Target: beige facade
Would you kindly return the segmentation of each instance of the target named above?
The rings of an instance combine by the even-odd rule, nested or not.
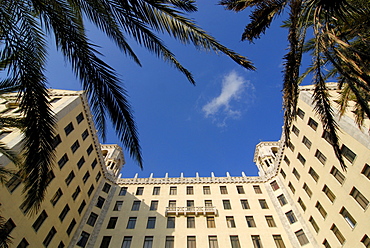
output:
[[[58,91],[55,95],[64,96],[52,106],[57,110],[59,132],[62,141],[57,148],[57,159],[67,153],[69,160],[60,170],[57,164],[54,171],[55,177],[51,182],[42,210],[48,215],[37,231],[32,227],[38,217],[27,218],[17,206],[21,206],[20,187],[11,192],[8,187],[0,188],[1,215],[14,222],[15,226],[11,233],[14,238],[14,247],[62,247],[61,242],[67,247],[91,247],[156,248],[161,247],[192,248],[287,247],[370,247],[369,201],[370,197],[370,138],[368,130],[360,130],[349,113],[337,121],[341,129],[340,142],[347,167],[346,171],[341,169],[317,115],[313,111],[311,86],[306,86],[301,88],[298,105],[299,114],[292,127],[291,144],[285,148],[283,136],[279,142],[262,142],[257,145],[254,157],[254,161],[259,169],[259,176],[247,177],[244,173],[239,177],[216,177],[212,174],[208,177],[179,177],[119,178],[119,172],[124,160],[121,149],[115,145],[104,145],[100,149],[84,96],[77,92]],[[1,140],[16,145],[19,141],[16,133],[11,133]],[[53,226],[56,231],[48,246],[42,244]],[[64,129],[71,121],[74,127],[73,135],[66,136]],[[71,209],[62,222],[59,217],[67,203]],[[72,169],[76,175],[74,179],[67,187],[65,180]],[[70,148],[77,138],[81,145],[74,155]],[[51,201],[60,187],[63,194],[55,204]],[[85,165],[78,169],[77,164],[82,155],[86,159]],[[80,135],[87,128],[90,135],[83,142]],[[75,118],[82,112],[86,121],[77,123]],[[336,84],[328,84],[334,97],[336,93]],[[95,150],[88,156],[86,152],[91,143]],[[81,193],[73,200],[76,187],[80,187]],[[25,238],[30,246],[17,246]],[[95,159],[99,162],[92,169],[91,164]],[[83,200],[87,204],[79,213]],[[84,183],[87,170],[91,175]],[[369,127],[369,120],[365,120],[365,125]],[[89,193],[92,184],[95,189]],[[76,224],[71,228],[74,219]]]

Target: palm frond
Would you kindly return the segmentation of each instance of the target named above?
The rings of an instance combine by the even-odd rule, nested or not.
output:
[[[0,216],[0,248],[7,248],[11,247],[12,241],[13,238],[10,235],[6,225],[6,220],[4,217]]]

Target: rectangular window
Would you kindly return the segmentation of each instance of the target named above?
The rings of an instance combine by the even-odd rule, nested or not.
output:
[[[370,180],[370,166],[367,164],[366,163],[362,171],[361,170],[361,174],[362,174]]]
[[[153,242],[153,236],[145,236],[143,246],[143,248],[152,248]]]
[[[57,205],[56,204],[59,200],[63,194],[62,190],[59,188],[50,201],[53,206]]]
[[[342,155],[352,164],[356,157],[356,154],[346,146],[344,145],[342,145],[341,150]]]
[[[76,200],[76,199],[80,193],[81,191],[80,187],[78,185],[77,187],[72,195],[72,199],[75,200]]]
[[[294,213],[291,211],[289,211],[286,213],[285,214],[290,224],[292,224],[296,222],[297,220]]]
[[[103,192],[108,193],[110,191],[111,185],[107,183],[105,183],[102,190]]]
[[[187,202],[187,206],[188,208],[192,208],[196,205],[194,205],[194,200],[189,200],[185,201]]]
[[[91,144],[86,151],[89,156],[91,154],[93,150],[93,146]]]
[[[86,140],[86,139],[89,135],[88,129],[86,129],[81,135],[83,141]]]
[[[64,129],[66,136],[68,136],[74,129],[74,127],[71,121]]]
[[[308,124],[312,129],[316,131],[318,126],[318,123],[314,120],[311,118],[309,118]]]
[[[265,216],[266,221],[269,227],[276,227],[276,224],[273,218],[273,216]]]
[[[333,224],[330,230],[332,231],[340,243],[343,245],[343,244],[345,241],[346,240],[342,234],[336,226],[337,225]]]
[[[312,143],[305,135],[302,140],[302,142],[309,150],[311,147]]]
[[[288,186],[292,192],[294,195],[295,193],[295,189],[293,185],[292,185],[290,181],[288,184]]]
[[[209,248],[219,248],[218,243],[217,236],[208,236],[209,246]]]
[[[311,176],[316,182],[319,180],[319,176],[316,172],[311,166],[308,172]]]
[[[225,186],[220,186],[220,190],[221,194],[228,194],[227,187]]]
[[[288,166],[290,165],[290,161],[288,157],[284,155],[283,161],[284,160]]]
[[[9,235],[16,226],[14,222],[10,217],[3,225],[3,229],[1,234],[4,235]]]
[[[297,114],[302,120],[304,118],[305,114],[305,112],[299,108],[298,107]]]
[[[256,227],[256,224],[254,220],[253,216],[246,216],[245,219],[246,217],[247,226],[250,227]]]
[[[54,237],[57,231],[56,230],[53,226],[45,238],[43,242],[43,245],[46,247],[48,247],[50,243]]]
[[[322,152],[317,149],[315,153],[315,157],[324,165],[325,165],[327,159],[326,156],[324,156]]]
[[[46,212],[45,211],[44,209],[33,224],[32,226],[35,231],[37,232],[48,216]]]
[[[305,165],[306,161],[306,159],[300,154],[302,153],[298,153],[297,158],[301,163],[303,165]]]
[[[344,183],[345,177],[337,168],[333,166],[330,172],[338,182],[342,185]]]
[[[286,178],[286,174],[283,169],[280,169],[280,173],[284,179]]]
[[[83,177],[83,183],[85,184],[90,176],[90,174],[88,170]]]
[[[84,116],[82,112],[76,116],[76,120],[78,124],[82,122],[84,120]]]
[[[155,195],[159,195],[160,193],[160,187],[154,187],[153,189],[153,193],[151,194]]]
[[[89,238],[90,234],[84,231],[82,231],[81,235],[78,240],[76,245],[81,247],[85,247]]]
[[[297,137],[299,134],[300,130],[294,125],[293,124],[292,131]]]
[[[236,227],[235,223],[234,218],[233,216],[226,216],[226,220],[228,228],[234,228]]]
[[[281,236],[282,235],[273,235],[273,237],[275,244],[277,248],[286,248],[286,247]]]
[[[253,188],[256,194],[262,194],[262,191],[259,185],[254,185]]]
[[[176,247],[174,245],[174,236],[166,236],[165,247],[166,248],[172,248]]]
[[[303,188],[309,197],[311,198],[312,194],[312,192],[308,185],[305,183],[304,182]]]
[[[279,189],[279,186],[277,182],[276,181],[275,179],[274,181],[270,183],[272,189],[275,191]]]
[[[324,219],[326,218],[327,214],[327,212],[326,211],[320,203],[321,202],[317,202],[315,206],[318,210]]]
[[[25,248],[29,246],[29,243],[28,242],[24,237],[18,245],[17,248]]]
[[[76,224],[76,220],[73,218],[71,222],[66,231],[67,235],[69,236],[74,228]]]
[[[361,240],[361,241],[366,248],[370,247],[370,238],[365,234]]]
[[[119,196],[125,196],[127,192],[128,187],[127,189],[127,187],[123,187],[120,189]]]
[[[234,248],[241,248],[239,241],[239,240],[238,236],[232,235],[234,236],[230,236],[231,247]]]
[[[304,203],[301,198],[298,198],[298,202],[304,212],[306,209],[306,207]]]
[[[109,245],[112,237],[110,236],[103,236],[102,242],[101,243],[100,248],[109,248]]]
[[[8,180],[10,181],[6,182],[5,186],[6,186],[10,193],[14,192],[16,188],[20,185],[22,181],[21,177],[18,174],[13,176]]]
[[[356,221],[352,216],[346,209],[347,208],[342,207],[341,211],[340,212],[340,213],[346,221],[351,227],[353,229],[355,226],[357,222]]]
[[[123,248],[131,248],[132,236],[125,236],[123,240],[122,247]]]
[[[94,189],[94,185],[91,185],[89,189],[87,195],[88,193],[89,198],[93,192],[95,188]]]
[[[175,217],[167,217],[167,228],[175,228]]]
[[[312,215],[309,219],[309,221],[314,229],[316,233],[318,233],[320,229],[316,222],[313,218]]]
[[[58,162],[58,165],[61,170],[64,166],[69,160],[68,156],[66,155],[68,154],[64,154]]]
[[[170,195],[177,195],[177,187],[175,186],[171,187],[170,188]]]
[[[187,217],[187,228],[195,228],[195,217]]]
[[[230,200],[223,200],[223,206],[225,210],[231,210],[231,207]]]
[[[97,214],[93,212],[92,211],[86,223],[87,224],[91,226],[94,226],[98,217],[98,214]]]
[[[103,207],[105,200],[103,197],[99,196],[97,200],[96,207],[101,208]]]
[[[334,201],[336,197],[332,191],[331,191],[327,185],[324,185],[323,189],[322,190],[327,196],[330,201],[333,202],[334,202]]]
[[[295,234],[301,246],[302,246],[309,243],[309,242],[303,230],[301,228],[299,231],[295,232]]]
[[[173,210],[175,210],[176,206],[176,200],[170,200],[169,203],[169,208]]]
[[[211,186],[203,186],[203,194],[207,195],[211,194],[210,187]]]
[[[269,209],[269,208],[265,199],[259,199],[259,203],[262,209]]]
[[[156,218],[157,217],[148,217],[147,223],[147,227],[145,228],[149,229],[153,229],[155,228]]]
[[[325,239],[322,244],[324,245],[324,248],[331,248],[331,247],[327,240]]]
[[[187,236],[187,248],[196,248],[196,237],[194,236]]]
[[[186,194],[189,195],[193,195],[194,193],[194,191],[193,186],[187,186],[186,189]]]
[[[81,214],[83,210],[86,205],[86,204],[85,200],[83,200],[80,205],[78,209],[78,213]]]
[[[250,209],[250,207],[247,199],[242,199],[240,200],[242,208],[243,209]]]
[[[144,187],[137,187],[136,194],[137,195],[143,195]]]
[[[294,167],[292,172],[293,174],[297,179],[299,182],[300,176],[300,175],[296,169]]]
[[[75,153],[80,146],[79,141],[77,140],[72,144],[71,149],[72,153]]]
[[[212,200],[205,200],[205,207],[212,207],[213,205]]]
[[[134,229],[136,224],[137,217],[129,217],[126,229]]]
[[[141,201],[134,201],[132,206],[131,211],[139,211],[140,207],[140,205]]]
[[[254,248],[261,248],[263,247],[262,244],[261,240],[259,235],[252,235],[251,238],[252,238],[252,242],[254,246]]]
[[[158,206],[158,201],[156,200],[152,200],[151,203],[150,207],[150,211],[154,211],[157,210]]]
[[[282,194],[277,197],[277,198],[281,206],[283,206],[287,204],[287,201],[284,195]]]
[[[291,140],[287,141],[287,145],[289,149],[293,152],[294,152],[295,148],[295,147],[291,141],[289,141]]]
[[[66,204],[66,205],[63,209],[59,216],[60,221],[63,221],[66,216],[70,210],[70,208],[68,204]]]
[[[215,218],[213,217],[208,217],[206,218],[207,222],[207,228],[215,228],[216,227],[215,224]]]
[[[97,160],[95,158],[94,160],[91,164],[92,169],[94,169],[95,168],[97,164]]]
[[[115,205],[114,206],[113,211],[120,211],[121,210],[123,205],[123,201],[116,201]]]
[[[118,220],[118,217],[110,217],[109,221],[107,225],[107,229],[114,229]]]
[[[245,192],[243,186],[237,186],[236,185],[238,194],[245,194]]]

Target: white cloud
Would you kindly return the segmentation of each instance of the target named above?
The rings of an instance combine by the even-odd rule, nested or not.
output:
[[[238,103],[242,102],[247,99],[242,98],[249,94],[246,94],[246,89],[254,91],[254,86],[246,79],[239,75],[234,71],[232,71],[224,77],[222,81],[222,86],[220,95],[214,98],[202,107],[202,110],[206,118],[213,118],[214,121],[216,121],[218,126],[226,126],[226,120],[230,118],[236,119],[240,117],[242,113],[241,107],[237,108]]]

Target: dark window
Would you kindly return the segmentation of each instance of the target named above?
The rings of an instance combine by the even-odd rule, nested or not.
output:
[[[252,238],[252,242],[254,246],[254,248],[262,248],[262,243],[259,235],[252,235],[251,238]]]
[[[350,226],[353,229],[355,226],[357,222],[356,221],[352,216],[347,210],[346,208],[342,207],[341,211],[340,212],[340,213],[346,221]]]
[[[144,187],[138,187],[136,191],[136,195],[142,195],[144,190]]]
[[[174,236],[166,236],[165,247],[166,248],[174,248]]]
[[[295,147],[291,141],[289,139],[287,142],[287,145],[292,152],[294,152],[295,148]]]
[[[115,205],[113,209],[113,211],[120,211],[123,205],[123,201],[116,201]]]
[[[24,238],[23,238],[17,247],[18,248],[25,248],[29,246],[29,245],[28,241]]]
[[[313,217],[311,216],[309,219],[309,221],[314,229],[316,233],[318,233],[320,229]]]
[[[319,180],[319,176],[312,167],[310,167],[309,172],[309,173],[316,182]]]
[[[308,185],[305,183],[304,182],[303,188],[309,197],[311,198],[312,194],[312,192]]]
[[[16,226],[12,219],[10,217],[6,222],[3,227],[4,228],[3,231],[2,235],[6,235],[7,234],[9,235]]]
[[[153,229],[155,228],[156,218],[157,217],[148,217],[147,223],[147,227],[145,228],[149,229]]]
[[[69,159],[67,155],[68,154],[64,154],[60,160],[58,161],[58,165],[61,170],[65,164],[69,161]]]
[[[285,214],[290,224],[292,224],[296,222],[297,220],[293,212],[291,211],[289,211],[286,213]]]
[[[73,218],[69,226],[66,231],[66,232],[68,235],[69,236],[74,228],[76,224],[76,222],[74,218]]]
[[[55,149],[62,141],[60,135],[59,134],[55,136],[52,143],[52,148]]]
[[[97,214],[93,212],[92,211],[87,221],[87,224],[91,226],[94,226],[98,217],[98,214]]]
[[[332,144],[332,139],[330,133],[328,131],[324,131],[322,135],[322,139],[323,138],[330,144]]]
[[[111,217],[109,220],[107,227],[107,229],[114,229],[118,220],[118,217]]]
[[[103,236],[102,242],[101,243],[100,248],[108,248],[111,240],[111,236]]]
[[[297,179],[298,181],[300,179],[300,175],[296,169],[294,167],[292,172],[293,174]]]
[[[45,211],[44,209],[39,216],[33,224],[32,226],[35,231],[37,232],[48,216],[46,212]]]
[[[203,194],[207,195],[211,194],[210,186],[203,186]]]
[[[82,231],[81,235],[78,240],[76,245],[81,247],[85,247],[89,238],[90,234],[84,231]]]
[[[175,185],[174,187],[170,187],[170,195],[176,195],[177,193],[177,188]]]
[[[314,120],[311,118],[309,118],[308,124],[312,129],[316,131],[317,127],[318,127],[318,123]]]
[[[223,200],[223,206],[225,210],[231,210],[231,207],[230,200]]]
[[[352,164],[356,157],[356,154],[346,146],[344,145],[342,145],[341,150],[343,156]]]
[[[304,212],[306,209],[306,207],[302,199],[300,198],[298,198],[298,202]]]
[[[5,184],[10,193],[14,192],[17,187],[19,186],[22,181],[21,177],[17,174],[17,175],[12,176],[9,181]]]
[[[195,217],[187,217],[187,228],[195,228]]]
[[[96,204],[96,207],[101,208],[103,207],[105,200],[103,197],[99,196]]]
[[[221,194],[228,194],[227,187],[225,186],[220,186],[220,190]]]
[[[290,161],[288,157],[284,155],[283,161],[284,160],[288,166],[290,165]]]
[[[88,170],[83,177],[83,183],[85,184],[90,176],[90,174]]]
[[[89,135],[89,133],[87,129],[81,134],[82,140],[85,140]]]
[[[84,120],[84,116],[82,112],[76,116],[76,120],[78,124],[82,122]]]
[[[271,186],[274,191],[278,190],[279,188],[279,187],[278,183],[274,180],[274,181],[270,183]]]
[[[327,214],[327,212],[326,211],[320,203],[321,202],[317,202],[315,206],[318,210],[324,219],[326,218]]]
[[[331,228],[331,230],[334,234],[340,243],[343,245],[343,244],[345,241],[346,240],[342,234],[336,226],[334,223]]]
[[[43,245],[46,247],[48,247],[50,243],[55,235],[57,231],[56,230],[53,226],[47,235],[43,242]]]
[[[294,195],[295,193],[295,189],[292,183],[290,182],[289,181],[288,186],[292,192]]]
[[[186,194],[189,195],[193,195],[194,193],[194,191],[193,186],[187,186],[186,190]]]
[[[370,247],[370,238],[365,234],[361,240],[361,241],[366,248]]]
[[[196,237],[194,236],[187,236],[187,248],[196,248]]]
[[[96,182],[98,182],[101,176],[101,172],[99,171],[95,178]]]
[[[59,217],[59,218],[62,222],[70,210],[70,208],[68,204],[66,204],[66,205],[60,214]]]
[[[120,189],[119,196],[125,196],[127,192],[128,187],[127,189],[127,187],[123,187]]]
[[[76,140],[71,147],[72,152],[75,153],[76,151],[80,146],[80,145],[78,140]]]
[[[167,228],[175,228],[175,217],[167,217]]]
[[[108,193],[111,187],[111,185],[107,183],[105,183],[102,190],[103,192]]]
[[[236,185],[238,194],[245,194],[245,192],[243,186],[237,186]]]
[[[78,185],[75,191],[72,195],[73,200],[77,200],[76,199],[80,193],[81,191],[80,187]]]
[[[312,142],[305,136],[304,135],[302,142],[308,149],[310,149],[312,145]]]
[[[276,224],[273,218],[273,216],[269,215],[271,216],[265,216],[266,221],[269,227],[276,227]]]
[[[94,185],[91,185],[88,191],[88,196],[92,196],[91,195],[95,188],[94,189]]]
[[[143,248],[152,248],[153,242],[153,236],[145,236],[144,241]]]
[[[156,200],[152,200],[151,203],[150,207],[150,211],[154,211],[157,210],[158,206],[158,201]]]
[[[74,129],[74,127],[71,121],[64,129],[66,136],[68,136]]]
[[[137,217],[129,217],[128,223],[126,228],[129,229],[134,229],[136,224],[136,221]]]
[[[139,211],[141,202],[139,201],[134,201],[132,206],[131,211]]]
[[[345,177],[337,168],[333,166],[330,172],[339,183],[342,184],[344,183]]]
[[[277,198],[281,206],[283,206],[287,204],[287,201],[284,195],[282,194],[277,197]]]
[[[78,209],[78,213],[81,214],[83,210],[86,205],[86,204],[85,200],[83,200]]]
[[[123,240],[122,247],[123,248],[131,248],[132,236],[125,236]]]
[[[228,228],[234,228],[236,227],[235,223],[234,218],[233,216],[226,216],[226,220]]]
[[[242,208],[243,209],[250,209],[250,207],[247,199],[242,199],[240,200]]]
[[[239,248],[241,247],[239,241],[238,236],[232,235],[234,236],[230,236],[231,247],[234,248]]]
[[[327,196],[330,201],[333,202],[334,202],[334,201],[336,197],[332,191],[331,191],[327,185],[324,185],[323,189],[322,190]]]
[[[82,156],[78,162],[77,163],[78,169],[80,169],[83,165],[85,162],[85,160],[83,156]]]
[[[160,187],[154,187],[153,190],[153,195],[159,195],[160,193]]]
[[[315,156],[324,166],[325,164],[327,159],[326,156],[322,155],[324,154],[322,153],[318,150],[316,150],[315,155]]]
[[[247,226],[250,227],[256,227],[256,224],[254,220],[253,216],[246,216],[245,219],[246,217]]]
[[[303,164],[301,165],[305,165],[306,161],[306,159],[299,153],[298,152],[297,159]]]
[[[303,230],[301,230],[303,229],[299,230],[296,232],[295,233],[296,236],[301,246],[305,245],[305,244],[309,243],[309,242]]]
[[[353,188],[350,193],[350,194],[363,209],[367,209],[366,208],[369,203],[369,202],[363,194],[354,187]]]
[[[92,145],[90,145],[87,150],[86,150],[88,155],[90,155],[92,152],[94,150]]]
[[[366,163],[361,173],[365,176],[370,180],[370,166],[367,164]]]
[[[298,109],[297,114],[302,120],[304,118],[305,114],[305,112],[299,108]]]
[[[283,169],[280,169],[280,173],[284,179],[286,178],[286,174]]]
[[[92,169],[94,169],[97,164],[97,160],[95,158],[91,165]]]
[[[297,137],[299,134],[300,130],[294,125],[293,124],[292,131]]]
[[[277,248],[286,248],[286,247],[281,236],[282,235],[273,235],[273,237],[275,244]]]
[[[207,224],[207,228],[214,228],[216,227],[215,223],[215,219],[212,215],[212,217],[206,217]]]
[[[262,191],[259,185],[254,185],[253,188],[256,194],[262,194]]]
[[[50,201],[53,206],[57,205],[56,204],[59,200],[63,194],[62,190],[59,188]]]

